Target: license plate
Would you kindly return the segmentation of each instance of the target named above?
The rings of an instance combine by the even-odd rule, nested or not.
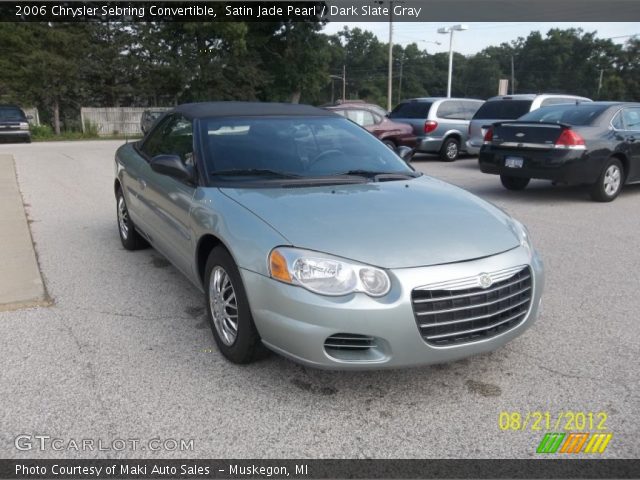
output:
[[[505,167],[512,168],[522,168],[524,159],[521,157],[517,157],[507,156],[509,157],[505,157]]]

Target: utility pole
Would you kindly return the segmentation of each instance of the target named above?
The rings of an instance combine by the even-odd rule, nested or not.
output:
[[[342,98],[343,104],[346,100],[346,66],[347,65],[343,64],[343,72],[342,77],[343,85],[342,94]]]
[[[403,72],[404,54],[400,59],[399,83],[398,88],[398,99],[397,103],[400,103],[401,99],[402,86]]]
[[[515,83],[514,64],[514,58],[512,54],[511,56],[511,94],[513,95],[515,91]]]
[[[602,87],[603,79],[603,75],[604,69],[602,68],[600,68],[600,73],[598,86],[597,95],[597,99],[600,99],[600,92]]]
[[[392,39],[393,33],[393,2],[394,1],[390,0],[389,5],[389,44],[388,83],[387,108],[388,111],[391,111],[392,107],[392,80],[393,68],[392,64],[393,58],[393,43]]]

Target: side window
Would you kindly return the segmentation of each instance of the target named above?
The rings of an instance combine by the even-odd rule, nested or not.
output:
[[[624,129],[631,130],[640,131],[640,108],[627,108],[622,111],[622,120],[624,125]]]
[[[475,114],[482,105],[482,102],[476,102],[466,101],[464,102],[460,102],[463,104],[464,114],[464,119],[467,120],[471,120]]]
[[[464,110],[464,106],[462,102],[456,101],[445,101],[440,104],[437,113],[437,117],[444,119],[462,120],[466,119],[466,113]]]
[[[618,112],[614,117],[611,122],[612,125],[614,129],[619,130],[624,130],[624,125],[622,119],[622,113]]]
[[[550,97],[552,98],[547,98],[541,102],[541,107],[546,106],[564,104],[568,104],[575,103],[576,99],[575,98],[565,97]]]
[[[374,117],[372,113],[364,110],[352,110],[347,110],[347,118],[348,118],[357,124],[361,126],[370,126],[376,124]]]
[[[193,165],[193,130],[191,121],[180,115],[174,115],[164,120],[154,131],[144,144],[142,150],[150,157],[162,154],[171,154],[178,155],[186,165]]]

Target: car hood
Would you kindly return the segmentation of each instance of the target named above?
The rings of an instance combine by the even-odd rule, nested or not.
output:
[[[519,241],[511,227],[509,217],[492,205],[457,187],[423,175],[413,180],[296,188],[220,188],[223,193],[251,211],[274,228],[294,246],[318,251],[385,268],[402,268],[433,265],[465,261],[497,254],[518,247]]]

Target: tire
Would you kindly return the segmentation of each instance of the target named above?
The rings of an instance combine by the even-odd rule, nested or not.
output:
[[[25,143],[29,143],[28,144],[32,142],[31,136],[28,136],[27,138],[26,136]]]
[[[610,158],[603,168],[601,173],[596,182],[591,189],[591,197],[594,201],[603,202],[609,202],[615,199],[619,194],[622,188],[624,181],[624,169],[620,161],[615,158]]]
[[[504,187],[509,190],[516,191],[525,189],[528,184],[529,184],[530,180],[529,178],[525,178],[509,176],[505,175],[500,175],[501,182]]]
[[[441,160],[448,162],[452,162],[456,160],[459,156],[460,152],[460,142],[455,138],[449,136],[444,142],[440,150],[440,156]]]
[[[116,196],[116,201],[118,228],[120,239],[123,246],[126,250],[132,251],[145,248],[149,245],[144,238],[137,231],[133,222],[130,217],[124,196],[121,189],[118,189]]]
[[[233,363],[244,364],[249,363],[265,356],[267,350],[262,343],[251,314],[247,297],[238,268],[231,256],[225,248],[220,246],[213,249],[208,259],[205,269],[205,290],[207,317],[216,343],[223,356]]]
[[[393,141],[389,140],[385,140],[383,141],[384,145],[385,145],[393,151],[395,152],[396,150],[396,145]]]

